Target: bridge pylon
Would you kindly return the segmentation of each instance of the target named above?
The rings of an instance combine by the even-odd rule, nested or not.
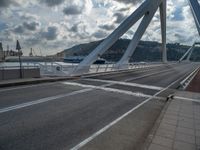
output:
[[[136,32],[133,37],[133,38],[124,54],[121,59],[117,64],[117,65],[122,66],[128,63],[138,44],[143,35],[151,21],[157,10],[160,6],[160,11],[162,38],[163,59],[163,63],[167,61],[166,44],[166,0],[145,0],[140,6],[140,7],[135,10],[123,23],[119,25],[119,27],[112,32],[102,43],[98,46],[80,63],[78,67],[73,70],[74,74],[81,74],[88,71],[91,65],[106,51],[123,35],[137,22],[142,18],[142,20]]]

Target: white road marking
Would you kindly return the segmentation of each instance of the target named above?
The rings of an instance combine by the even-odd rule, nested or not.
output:
[[[108,80],[94,79],[85,79],[83,80],[90,81],[102,82],[107,83],[118,84],[123,85],[136,87],[148,89],[157,90],[162,90],[163,88],[162,87],[147,85],[135,83],[131,83],[119,81]]]
[[[84,89],[80,90],[65,94],[62,94],[45,98],[44,98],[37,100],[20,104],[8,107],[2,108],[0,110],[0,114],[3,113],[15,110],[20,109],[31,106],[38,104],[44,103],[50,101],[58,99],[65,97],[71,96],[82,93],[86,92],[91,91],[94,89],[98,89],[111,92],[115,92],[128,95],[139,97],[149,98],[153,96],[149,95],[148,95],[141,93],[136,93],[129,91],[121,90],[110,88],[106,88],[102,86],[96,86],[80,84],[72,82],[64,82],[64,84],[75,86],[83,87],[87,89]],[[108,86],[111,84],[107,84],[103,86]],[[162,99],[161,97],[157,97],[158,99]]]
[[[54,84],[57,82],[52,82],[54,83],[47,83],[41,84],[37,84],[25,86],[21,86],[12,88],[4,89],[0,89],[0,92],[2,92],[14,90],[22,89],[34,87],[48,85]],[[145,77],[159,73],[163,72],[162,70],[161,72],[153,73],[154,74],[149,74],[142,76],[141,76],[138,78],[128,79],[128,81],[135,79],[137,79]],[[166,71],[170,70],[169,68],[168,70],[164,70]],[[141,72],[145,72],[147,71],[143,71]]]
[[[101,86],[98,86],[88,85],[72,82],[64,82],[63,84],[75,86],[78,86],[86,88],[97,89],[106,91],[111,92],[119,93],[133,96],[140,97],[149,98],[153,96],[145,94],[138,92],[134,92],[125,90],[121,90],[113,88],[109,88]]]
[[[87,92],[93,90],[91,89],[83,89],[81,90],[75,91],[70,93],[64,94],[59,95],[50,97],[44,98],[34,101],[24,103],[8,107],[0,109],[0,114],[3,113],[8,112],[10,111],[19,109],[27,107],[34,105],[43,103],[54,100],[59,99],[65,97],[71,96],[82,93]]]
[[[184,97],[175,96],[174,98],[179,100],[183,100],[188,101],[196,102],[200,103],[200,98],[199,100],[197,99],[188,98]]]
[[[180,80],[181,79],[179,79],[175,81],[170,84],[170,85],[158,92],[152,97],[147,99],[141,103],[130,110],[129,111],[118,118],[101,129],[95,133],[93,134],[89,137],[78,144],[74,147],[69,150],[77,150],[81,148],[91,141],[99,135],[101,134],[117,123],[124,118],[134,111],[142,106],[151,100],[155,97],[169,88]]]
[[[29,102],[16,105],[8,107],[2,108],[0,109],[0,113],[10,112],[8,111],[10,111],[19,109],[27,107],[38,104],[54,100],[65,97],[75,95],[81,93],[87,92],[93,90],[93,88],[88,88],[90,89],[85,89],[81,90],[66,94],[63,94],[55,96],[44,98],[34,101]],[[44,84],[40,85],[42,84],[38,85],[35,85],[19,87],[8,89],[4,89],[1,91],[12,90],[24,88],[36,86],[41,86]],[[138,95],[147,96],[149,95],[144,95],[136,93],[129,93],[130,91],[129,92],[125,91],[121,91],[123,90],[117,92],[119,92],[128,93],[136,96]],[[111,83],[104,85],[100,87],[99,88],[111,85],[113,84]],[[54,84],[55,83],[48,83],[44,85]],[[150,76],[148,75],[145,75],[142,77],[146,76]],[[161,98],[157,97],[157,98],[161,99],[163,98],[159,97]],[[110,89],[110,91],[112,90],[113,92],[113,89]],[[117,89],[114,90],[117,91]],[[149,97],[152,98],[152,97],[153,96]],[[140,76],[139,78],[141,78]],[[108,88],[107,90],[109,90]]]
[[[125,82],[131,81],[134,80],[140,79],[154,75],[161,73],[168,72],[169,71],[173,71],[171,67],[170,69],[169,69],[162,71],[157,72],[148,74],[142,76],[130,78],[125,80]]]
[[[0,92],[11,91],[12,90],[16,90],[28,88],[42,86],[55,84],[55,82],[53,83],[49,83],[37,84],[25,86],[14,87],[12,88],[0,89]]]
[[[184,91],[189,85],[199,71],[200,67],[199,67],[197,68],[184,79],[181,83],[181,84],[183,88]]]

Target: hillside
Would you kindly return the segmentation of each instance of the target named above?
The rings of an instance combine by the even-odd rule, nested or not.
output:
[[[161,44],[157,42],[145,41],[140,41],[139,45],[137,47],[135,52],[131,58],[131,61],[136,61],[134,62],[143,61],[160,61],[162,53],[161,52]],[[128,39],[119,39],[110,49],[103,54],[102,58],[106,59],[108,61],[118,61],[121,57],[127,48],[129,44],[130,40]],[[65,51],[66,56],[85,56],[87,55],[99,45],[102,41],[96,41],[94,42],[77,45],[71,48],[67,49],[66,49],[62,52],[58,54],[62,56]],[[167,46],[168,60],[173,61],[177,61],[190,47],[191,46],[181,45],[178,43],[174,43],[176,44],[167,44]],[[191,60],[196,61],[200,61],[200,47],[197,48],[196,47],[191,57]]]

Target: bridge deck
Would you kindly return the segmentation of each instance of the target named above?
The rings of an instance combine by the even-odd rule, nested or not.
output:
[[[147,136],[159,114],[165,104],[164,98],[175,91],[180,81],[192,72],[198,66],[190,64],[177,64],[175,65],[165,65],[158,67],[134,71],[130,71],[125,73],[115,73],[104,75],[85,77],[74,80],[43,84],[0,89],[1,100],[0,101],[0,149],[4,150],[21,149],[68,149],[72,148],[76,149],[80,147],[87,149],[112,149],[132,148],[140,146]]]

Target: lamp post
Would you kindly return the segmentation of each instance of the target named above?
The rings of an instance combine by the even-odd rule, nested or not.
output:
[[[21,47],[18,40],[17,41],[16,46],[16,50],[18,50],[19,61],[20,67],[20,78],[24,77],[22,75],[22,68],[21,55]]]

